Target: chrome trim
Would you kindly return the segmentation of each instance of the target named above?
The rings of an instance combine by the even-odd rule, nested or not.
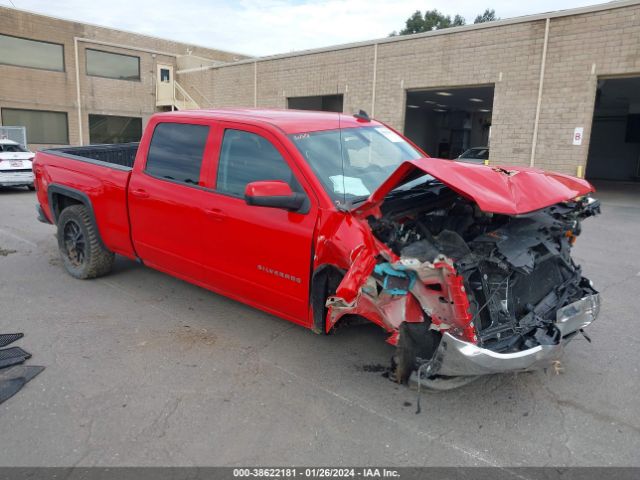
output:
[[[563,337],[586,327],[596,319],[599,313],[601,301],[599,294],[594,294],[583,298],[571,304],[561,308],[557,311],[555,324],[562,334]]]
[[[436,352],[431,370],[426,373],[453,376],[468,376],[531,370],[545,367],[550,365],[561,357],[563,352],[563,347],[561,343],[554,345],[539,345],[530,349],[512,353],[498,353],[461,340],[448,333],[445,333]]]
[[[541,345],[522,351],[510,353],[498,353],[459,339],[445,332],[433,359],[424,372],[428,375],[468,376],[533,370],[548,367],[561,358],[566,340],[554,345]],[[598,293],[586,297],[563,308],[558,311],[558,320],[556,324],[562,333],[563,337],[589,325],[597,316],[599,312],[600,300]]]

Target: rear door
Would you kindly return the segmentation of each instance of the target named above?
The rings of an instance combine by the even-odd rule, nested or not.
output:
[[[253,305],[308,326],[308,301],[313,237],[318,207],[313,192],[300,173],[290,155],[275,135],[260,127],[230,123],[221,123],[220,132],[221,144],[217,165],[212,172],[214,189],[207,197],[207,235],[204,252],[211,287]],[[292,212],[281,209],[248,205],[244,199],[245,184],[260,180],[284,180],[295,190],[307,196],[306,204],[300,212]]]
[[[131,178],[128,192],[132,237],[137,254],[148,265],[185,279],[201,283],[206,281],[205,271],[202,267],[203,255],[203,245],[202,228],[204,220],[203,204],[208,200],[209,194],[204,187],[204,172],[212,150],[212,128],[206,122],[189,121],[166,121],[158,123],[153,131],[144,165],[137,165]]]

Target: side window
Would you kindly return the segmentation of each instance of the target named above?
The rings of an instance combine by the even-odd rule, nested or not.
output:
[[[281,180],[287,182],[294,191],[302,191],[287,163],[279,152],[268,140],[261,136],[253,133],[237,130],[227,129],[224,134],[218,168],[216,189],[221,192],[243,197],[246,184],[256,181],[265,180]]]
[[[145,170],[149,174],[155,177],[178,181],[189,184],[198,184],[200,179],[200,171],[209,130],[208,126],[200,125],[173,123],[160,123],[155,128],[150,145]]]

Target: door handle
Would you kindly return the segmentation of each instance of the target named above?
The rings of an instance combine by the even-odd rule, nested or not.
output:
[[[215,208],[211,208],[213,209],[209,209],[205,210],[205,214],[212,219],[217,221],[221,221],[227,217],[226,213],[224,213],[221,209]]]
[[[136,197],[141,198],[149,198],[149,193],[142,189],[136,189],[131,191],[131,194]]]

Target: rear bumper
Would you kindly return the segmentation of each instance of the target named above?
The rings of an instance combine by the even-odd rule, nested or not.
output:
[[[47,218],[40,204],[39,206],[39,203],[36,207],[37,214],[37,220],[43,223],[50,224],[52,223],[47,219]]]
[[[4,172],[0,170],[0,186],[11,186],[32,185],[34,182],[34,176],[33,171],[29,170],[13,172]]]
[[[431,365],[427,369],[427,373],[431,375],[436,374],[450,376],[472,376],[488,374],[533,370],[548,367],[562,356],[565,340],[555,345],[539,345],[530,349],[511,353],[498,353],[461,340],[448,333],[444,333]],[[585,327],[595,320],[599,312],[600,298],[598,294],[585,296],[580,300],[558,310],[556,325],[562,333],[563,337]]]

